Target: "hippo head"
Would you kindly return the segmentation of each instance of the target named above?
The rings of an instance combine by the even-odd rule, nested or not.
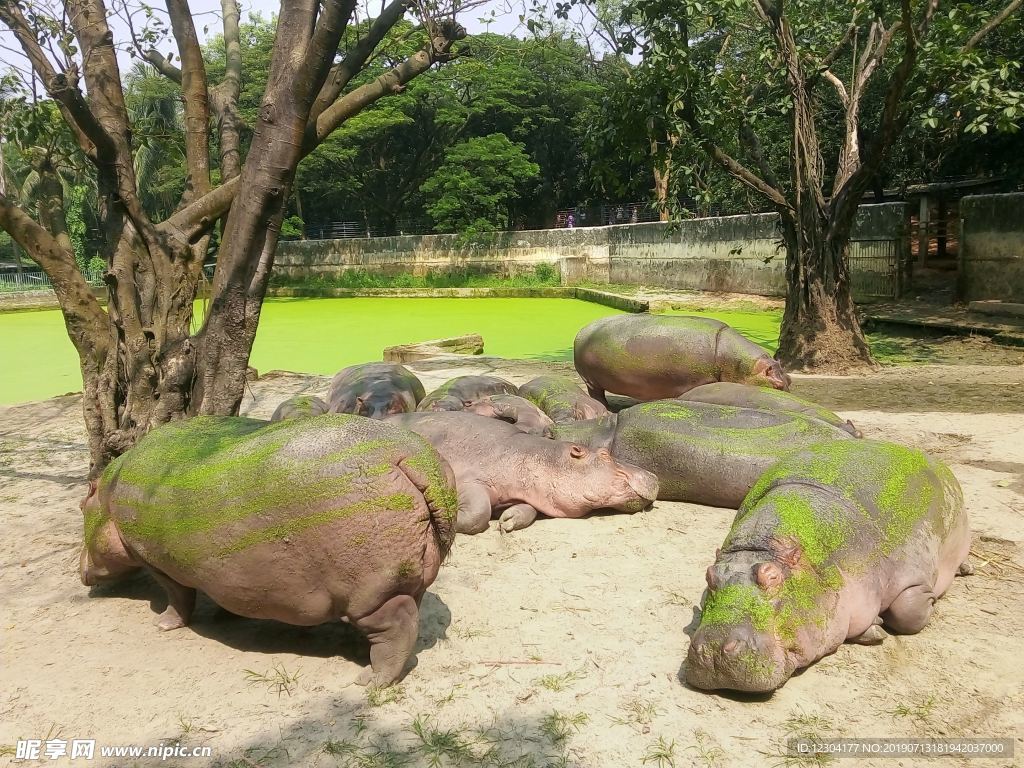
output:
[[[822,590],[818,577],[787,557],[765,560],[761,551],[734,553],[719,559],[707,571],[707,591],[699,625],[691,640],[686,663],[685,677],[688,685],[705,690],[725,689],[766,694],[782,686],[798,667],[804,666],[820,655],[806,651],[820,643],[821,619],[827,610],[828,594]]]
[[[578,443],[556,443],[559,454],[553,463],[552,492],[550,503],[565,517],[578,517],[596,509],[604,508],[633,513],[649,508],[657,497],[658,481],[655,475],[637,466],[616,460],[606,448],[591,449]]]
[[[114,522],[102,510],[95,481],[90,481],[88,494],[81,504],[85,522],[84,542],[80,558],[80,573],[82,584],[89,586],[115,581],[138,570],[142,565],[126,548]]]
[[[391,415],[405,413],[415,409],[415,403],[410,404],[407,400],[408,396],[401,392],[397,391],[387,382],[381,382],[378,386],[370,388],[355,398],[355,404],[354,413],[368,418],[382,420]]]
[[[752,377],[755,383],[762,386],[768,386],[780,390],[789,391],[791,380],[788,374],[784,371],[780,362],[774,358],[765,355],[755,360],[752,372]]]
[[[468,407],[473,405],[473,401],[469,400],[464,400],[453,395],[446,395],[446,396],[438,398],[430,402],[423,410],[430,412],[439,412],[450,411],[448,412],[463,411]]]

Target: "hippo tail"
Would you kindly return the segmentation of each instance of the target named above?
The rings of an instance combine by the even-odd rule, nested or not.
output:
[[[424,441],[425,450],[418,455],[400,462],[400,467],[409,479],[421,492],[428,508],[428,526],[441,560],[445,559],[450,550],[456,533],[455,525],[458,511],[458,498],[454,476],[449,464]]]

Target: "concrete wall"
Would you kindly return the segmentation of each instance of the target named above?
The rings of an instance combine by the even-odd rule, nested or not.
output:
[[[503,274],[532,270],[537,263],[559,264],[564,285],[583,282],[647,285],[666,288],[733,292],[779,296],[785,291],[785,260],[777,213],[686,220],[678,223],[651,223],[585,228],[496,233],[470,245],[453,235],[430,235],[381,238],[286,242],[279,245],[275,273],[292,278],[335,275],[348,269],[417,274],[454,269]],[[861,207],[851,253],[853,272],[869,272],[867,285],[891,285],[896,260],[907,248],[905,206],[897,203]]]
[[[960,202],[961,231],[958,293],[963,301],[991,299],[1014,302],[1024,302],[1024,193],[966,196]]]

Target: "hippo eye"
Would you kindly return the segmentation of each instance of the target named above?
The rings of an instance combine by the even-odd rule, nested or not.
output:
[[[574,444],[569,447],[569,453],[572,458],[583,458],[586,454],[586,450],[581,446]]]

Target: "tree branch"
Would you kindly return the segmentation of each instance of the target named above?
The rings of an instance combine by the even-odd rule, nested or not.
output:
[[[186,150],[186,160],[188,171],[187,187],[181,201],[186,202],[192,198],[206,194],[210,189],[210,157],[208,137],[210,108],[205,64],[193,21],[188,0],[167,0],[166,4],[172,27],[172,31],[179,47],[179,57],[182,63],[181,80],[184,111]]]
[[[962,52],[968,52],[978,45],[984,38],[1004,22],[1024,4],[1024,0],[1011,0],[1001,11],[994,16],[973,35],[961,49]]]
[[[311,109],[309,121],[315,123],[322,112],[334,103],[354,76],[362,69],[373,52],[391,29],[402,17],[411,4],[411,0],[392,0],[374,21],[366,35],[359,39],[351,50],[347,52],[343,60],[333,66]]]
[[[241,133],[243,122],[238,110],[242,70],[239,20],[240,12],[237,0],[221,0],[225,49],[225,72],[223,81],[211,91],[211,99],[213,107],[217,114],[220,143],[221,174],[224,181],[228,181],[237,177],[241,170]]]

